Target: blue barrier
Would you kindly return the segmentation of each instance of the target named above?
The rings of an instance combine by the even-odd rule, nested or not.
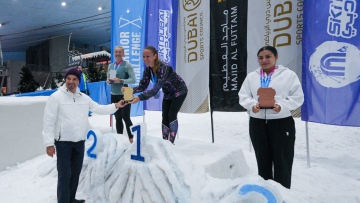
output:
[[[96,82],[88,83],[88,87],[90,92],[90,97],[96,102],[103,105],[108,104],[111,102],[111,96],[110,91],[111,87],[104,81],[99,81],[101,82]],[[49,96],[57,90],[58,89],[51,89],[53,90],[48,90],[32,92],[26,93],[18,94],[14,95],[17,97],[30,96]],[[143,102],[138,102],[137,104],[133,104],[131,107],[131,116],[142,116],[143,114]]]
[[[49,96],[57,90],[58,89],[53,89],[51,90],[47,90],[41,91],[31,92],[27,93],[15,94],[16,97],[31,96]]]

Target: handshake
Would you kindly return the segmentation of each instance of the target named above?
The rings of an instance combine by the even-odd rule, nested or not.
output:
[[[121,103],[125,105],[132,102],[134,100],[121,100]]]
[[[118,108],[122,108],[128,104],[130,104],[134,101],[132,100],[121,100],[117,103],[115,103],[115,106],[118,110]]]
[[[117,109],[122,108],[127,105],[127,104],[128,103],[123,100],[118,101],[120,102],[115,103],[115,108]]]

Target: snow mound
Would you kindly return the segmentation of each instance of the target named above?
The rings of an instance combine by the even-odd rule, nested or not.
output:
[[[83,188],[83,193],[88,194],[88,198],[93,202],[169,202],[189,202],[193,192],[192,188],[199,188],[199,186],[192,187],[192,179],[200,180],[192,176],[201,173],[205,179],[205,170],[196,168],[190,161],[186,164],[180,165],[175,161],[178,159],[187,159],[173,150],[173,146],[170,142],[148,136],[144,137],[143,141],[146,146],[144,150],[145,158],[145,162],[136,161],[129,158],[136,153],[137,142],[129,145],[128,140],[116,134],[108,134],[102,137],[102,150],[98,150],[97,159],[85,158],[79,188]],[[201,181],[196,183],[201,186]]]
[[[165,203],[176,202],[182,203],[195,202],[202,202],[207,199],[211,202],[216,202],[228,195],[234,193],[239,184],[239,177],[247,174],[248,166],[244,163],[236,163],[236,161],[243,160],[235,157],[244,157],[240,149],[230,149],[224,150],[224,146],[220,146],[212,144],[194,141],[187,145],[182,143],[179,138],[175,146],[168,141],[158,138],[150,136],[143,136],[141,140],[141,150],[140,155],[145,157],[145,162],[130,159],[132,155],[137,155],[137,150],[138,144],[136,140],[133,144],[130,144],[125,136],[110,133],[98,137],[99,148],[96,149],[96,158],[85,157],[79,185],[83,193],[87,195],[87,202],[99,202],[103,203],[124,202]],[[233,182],[232,187],[223,189],[219,194],[214,194],[211,188],[221,181]],[[212,156],[215,158],[210,161],[201,161],[202,156]],[[206,154],[193,153],[193,150],[198,150],[200,149],[210,152]],[[91,141],[86,141],[86,148],[89,148]],[[192,156],[188,154],[196,154]]]

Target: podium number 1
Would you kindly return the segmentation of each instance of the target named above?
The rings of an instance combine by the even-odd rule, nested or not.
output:
[[[142,156],[141,155],[141,129],[140,125],[139,125],[132,127],[132,132],[136,132],[134,131],[138,132],[136,133],[137,137],[137,154],[135,155],[131,155],[131,159],[134,160],[140,161],[144,162],[145,160],[146,159]]]

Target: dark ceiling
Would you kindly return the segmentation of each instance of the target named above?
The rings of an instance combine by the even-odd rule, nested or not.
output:
[[[111,0],[0,0],[0,22],[2,25],[0,28],[0,36],[2,52],[25,52],[29,46],[33,46],[41,43],[51,38],[60,37],[64,37],[68,38],[71,34],[71,41],[73,41],[87,44],[91,47],[102,46],[110,47],[111,30]],[[66,6],[61,5],[62,2],[66,2]],[[99,6],[104,9],[98,10]]]

